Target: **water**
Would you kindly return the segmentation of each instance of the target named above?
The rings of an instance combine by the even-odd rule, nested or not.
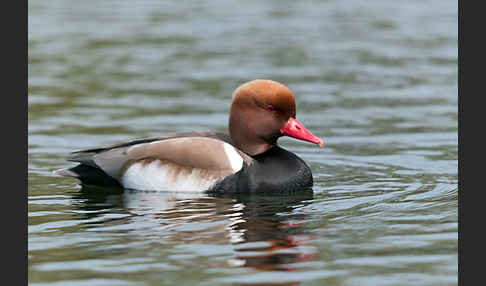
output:
[[[28,5],[28,145],[28,279],[30,285],[354,285],[457,285],[458,258],[457,31],[457,2],[433,0],[419,1],[248,1],[244,2],[216,1],[31,1]],[[120,192],[81,187],[75,179],[55,177],[51,171],[66,166],[69,151],[175,131],[204,130],[226,131],[231,93],[239,84],[257,78],[268,78],[282,82],[296,93],[298,119],[325,142],[324,148],[291,139],[281,139],[279,144],[301,156],[312,168],[315,184],[312,194],[283,197],[257,196],[221,197],[194,196],[179,197],[172,193]]]

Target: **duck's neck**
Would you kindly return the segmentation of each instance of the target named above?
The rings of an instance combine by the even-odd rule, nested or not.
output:
[[[234,146],[236,147],[247,154],[251,156],[254,156],[265,152],[274,146],[274,145],[266,143],[257,144],[253,143],[251,144],[232,139]]]
[[[264,152],[275,146],[276,142],[272,143],[268,142],[264,139],[260,138],[251,132],[250,131],[247,126],[242,125],[242,121],[232,119],[235,117],[231,117],[229,123],[229,132],[232,142],[232,144],[240,150],[251,156],[254,156]]]

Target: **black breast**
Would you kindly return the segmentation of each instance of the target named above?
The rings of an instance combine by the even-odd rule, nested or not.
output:
[[[235,174],[225,179],[215,186],[211,191],[228,193],[237,192],[267,192],[292,193],[310,189],[313,184],[313,177],[310,169],[304,161],[294,154],[277,146],[275,146],[265,152],[254,156],[255,162],[249,166],[245,164],[242,170]]]

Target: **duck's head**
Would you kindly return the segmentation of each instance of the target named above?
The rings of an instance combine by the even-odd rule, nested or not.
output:
[[[243,84],[236,89],[233,94],[229,122],[229,132],[234,145],[246,153],[254,155],[264,152],[276,144],[278,138],[282,136],[289,136],[298,139],[310,142],[323,146],[323,141],[314,135],[303,126],[296,118],[296,112],[295,99],[293,94],[287,87],[280,83],[270,80],[254,80]]]

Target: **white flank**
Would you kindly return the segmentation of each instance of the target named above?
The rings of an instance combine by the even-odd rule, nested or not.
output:
[[[216,178],[212,179],[205,179],[202,175],[202,170],[194,169],[188,174],[175,175],[170,173],[171,165],[162,164],[157,160],[156,160],[148,164],[136,163],[130,166],[123,175],[121,179],[122,185],[126,188],[140,190],[169,191],[186,191],[190,192],[199,191],[204,191],[210,188],[217,180]]]
[[[234,172],[237,172],[242,168],[243,164],[243,159],[235,149],[234,147],[227,143],[224,143],[223,146],[224,146],[224,150]]]

